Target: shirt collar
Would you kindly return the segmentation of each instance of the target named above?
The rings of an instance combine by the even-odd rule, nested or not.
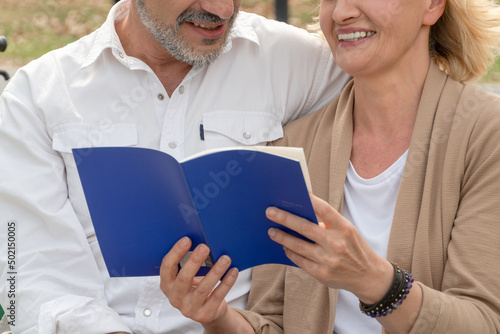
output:
[[[111,49],[114,55],[119,59],[119,54],[126,55],[115,29],[115,23],[125,18],[129,10],[131,2],[130,0],[124,0],[119,2],[111,8],[106,20],[102,26],[98,30],[94,32],[95,36],[93,43],[87,56],[82,65],[84,67],[91,65],[107,48]]]
[[[241,38],[246,39],[260,46],[259,39],[257,34],[255,30],[250,24],[247,19],[249,15],[254,15],[244,12],[239,12],[239,13],[231,29],[230,33],[228,37],[228,42],[226,48],[223,52],[228,52],[232,46],[232,42],[234,39]]]
[[[115,23],[123,19],[127,14],[131,4],[131,0],[122,0],[112,7],[105,22],[95,33],[95,38],[88,54],[82,65],[82,68],[91,65],[107,48],[111,49],[114,56],[121,62],[125,61],[124,57],[125,53],[115,29]],[[229,52],[232,47],[232,41],[238,38],[242,38],[259,45],[259,39],[253,27],[244,19],[249,15],[253,15],[244,12],[240,12],[237,17],[232,27],[228,37],[228,42],[223,53]]]

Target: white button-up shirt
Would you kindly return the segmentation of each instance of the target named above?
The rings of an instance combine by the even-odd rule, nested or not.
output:
[[[337,95],[348,79],[334,64],[328,47],[321,38],[298,29],[251,14],[240,12],[232,30],[227,47],[218,60],[206,67],[192,69],[170,97],[152,70],[143,62],[126,54],[115,31],[114,23],[124,18],[129,8],[130,1],[120,1],[110,12],[108,19],[100,29],[76,42],[46,55],[19,70],[0,97],[0,268],[0,304],[5,308],[14,305],[12,332],[17,333],[101,333],[120,331],[139,333],[201,333],[200,325],[182,316],[168,301],[159,288],[159,277],[110,278],[103,261],[75,166],[79,159],[71,154],[71,148],[101,146],[139,146],[161,150],[179,159],[205,149],[227,146],[263,144],[282,136],[282,125],[302,115],[323,107]],[[226,298],[231,306],[244,308],[250,285],[250,269],[241,273],[238,281]],[[9,240],[15,244],[15,256],[9,256],[5,246]],[[8,281],[12,276],[15,282],[14,287]]]

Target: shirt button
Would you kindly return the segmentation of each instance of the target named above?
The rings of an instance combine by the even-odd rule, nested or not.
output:
[[[163,94],[159,93],[158,95],[158,99],[161,101],[163,101],[165,97],[164,96]]]
[[[179,93],[182,94],[184,93],[185,89],[185,88],[183,85],[179,87]]]
[[[123,53],[124,52],[119,52],[119,54],[118,54],[120,58],[124,59],[125,57]]]
[[[150,317],[152,313],[152,312],[151,310],[146,308],[147,309],[144,309],[143,313],[145,317]]]
[[[175,149],[177,146],[178,145],[174,142],[171,142],[168,144],[170,148]]]
[[[250,133],[245,131],[243,134],[243,138],[245,139],[249,139],[251,138],[251,134]]]

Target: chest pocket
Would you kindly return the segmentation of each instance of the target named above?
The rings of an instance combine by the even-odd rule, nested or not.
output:
[[[52,149],[60,152],[71,153],[73,148],[101,147],[104,146],[133,146],[137,144],[137,130],[135,124],[116,124],[105,128],[84,124],[66,124],[54,128],[53,141]]]
[[[231,111],[217,111],[203,114],[203,121],[205,148],[207,149],[230,146],[257,145],[264,145],[268,142],[283,137],[283,131],[280,118],[268,112]]]
[[[83,154],[91,151],[93,147],[112,146],[137,146],[137,130],[135,124],[113,124],[106,128],[84,124],[64,124],[53,129],[53,139],[52,148],[60,153],[64,160],[65,165],[69,199],[74,209],[77,214],[88,237],[94,234],[94,232],[77,169],[76,167],[82,156],[77,156],[73,157],[72,148],[89,148]]]

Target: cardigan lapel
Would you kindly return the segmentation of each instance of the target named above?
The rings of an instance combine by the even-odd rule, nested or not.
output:
[[[354,98],[353,81],[351,80],[344,89],[339,99],[331,136],[329,176],[330,174],[329,199],[329,204],[341,213],[343,209],[344,186],[352,148],[353,122],[352,114],[354,102]],[[331,315],[327,332],[330,333],[333,331],[333,326],[336,310],[336,305],[338,297],[338,289],[328,288],[329,303]]]
[[[329,194],[330,204],[341,213],[343,209],[344,185],[346,177],[352,149],[353,123],[353,117],[352,113],[354,104],[354,96],[353,81],[351,80],[346,86],[339,98],[338,106],[332,131],[332,135],[330,156],[330,181]]]
[[[389,241],[387,256],[388,260],[398,263],[401,267],[411,269],[414,245],[422,201],[429,150],[436,112],[448,77],[432,62],[427,74],[422,93],[412,136],[396,203]]]

